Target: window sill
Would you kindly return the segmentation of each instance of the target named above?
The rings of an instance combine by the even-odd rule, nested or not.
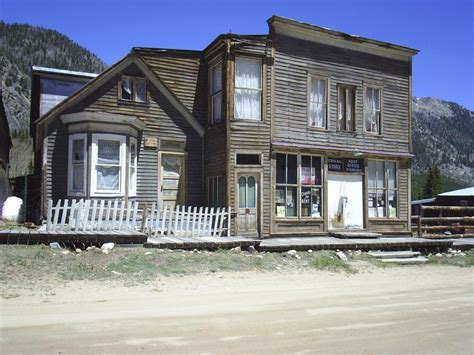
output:
[[[370,223],[370,221],[383,222],[388,222],[392,221],[396,222],[405,221],[398,217],[369,217],[368,219]]]
[[[341,130],[336,130],[336,133],[347,135],[349,135],[355,137],[359,134],[355,131]]]
[[[128,106],[137,106],[148,107],[149,105],[149,101],[143,102],[136,101],[132,101],[120,99],[117,100],[117,101],[119,105]]]
[[[261,119],[253,119],[247,118],[249,119],[241,118],[232,118],[231,121],[237,123],[248,123],[253,125],[258,124],[264,124],[265,122]]]
[[[308,129],[312,131],[323,132],[328,133],[331,131],[328,128],[322,127],[308,126]]]
[[[276,223],[281,222],[311,222],[324,223],[324,218],[322,217],[275,217],[275,221]]]
[[[384,137],[383,134],[379,133],[370,132],[364,131],[364,136],[372,137],[377,138],[382,138]]]

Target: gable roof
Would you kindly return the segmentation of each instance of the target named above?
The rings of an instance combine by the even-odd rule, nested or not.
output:
[[[137,54],[133,51],[103,72],[87,83],[78,91],[64,100],[56,106],[35,121],[34,123],[38,125],[43,125],[51,119],[59,115],[60,113],[83,100],[98,89],[115,75],[130,65],[135,64],[151,82],[187,121],[196,131],[203,138],[205,131],[201,125],[174,93],[169,89],[159,77]]]

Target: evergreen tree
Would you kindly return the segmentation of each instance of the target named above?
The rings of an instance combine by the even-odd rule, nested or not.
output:
[[[423,197],[426,198],[434,197],[441,193],[441,175],[439,170],[436,166],[434,167],[430,167],[429,170],[427,179],[423,188]]]

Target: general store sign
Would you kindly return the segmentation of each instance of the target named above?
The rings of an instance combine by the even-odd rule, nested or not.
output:
[[[333,172],[357,173],[360,173],[364,171],[364,159],[344,158],[328,158],[328,171]]]

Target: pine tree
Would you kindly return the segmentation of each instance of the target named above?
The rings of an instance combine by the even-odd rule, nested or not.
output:
[[[437,196],[441,191],[441,175],[439,170],[436,166],[434,167],[430,167],[429,170],[428,174],[427,179],[423,188],[423,197],[425,198],[429,198]]]

